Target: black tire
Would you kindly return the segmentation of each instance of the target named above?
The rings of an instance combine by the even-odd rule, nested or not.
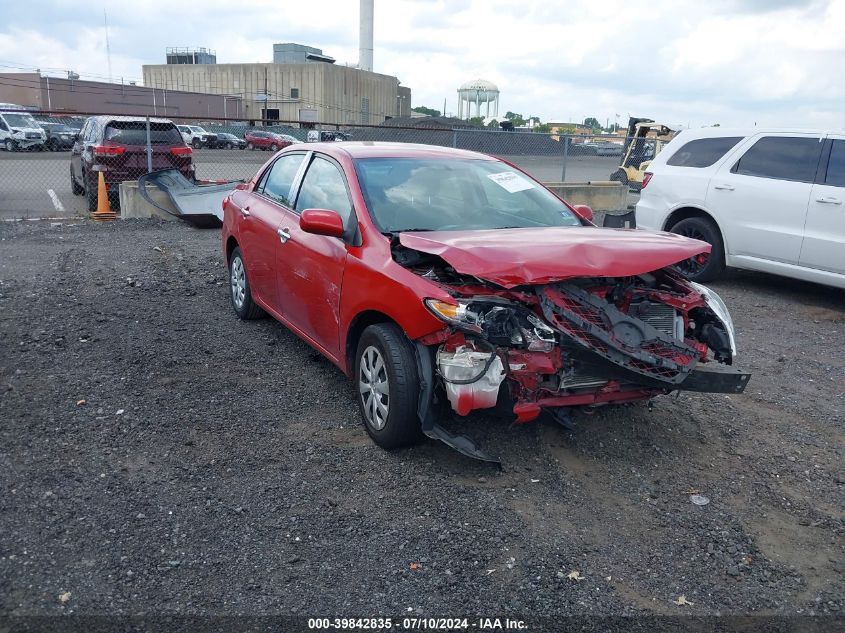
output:
[[[273,143],[270,147],[270,151],[276,153],[274,152],[278,151],[278,147],[277,144]]]
[[[92,186],[90,181],[83,171],[83,180],[85,184],[85,192],[87,203],[87,207],[90,214],[97,210],[98,198],[98,190],[96,186]]]
[[[387,450],[418,443],[423,436],[417,413],[419,394],[419,381],[415,356],[410,343],[401,328],[389,322],[370,326],[364,330],[358,343],[355,359],[353,382],[358,395],[357,399],[366,430],[375,443]],[[368,379],[362,371],[362,365],[367,365],[364,355],[369,354],[371,348],[375,348],[384,366],[376,374],[386,376],[387,399],[386,406],[383,399],[386,395],[372,390],[362,392]],[[368,404],[376,400],[387,408],[387,415],[380,428],[371,421],[372,415],[367,412]]]
[[[622,169],[618,169],[610,175],[609,180],[619,182],[624,185],[628,185],[628,178],[626,172]]]
[[[234,310],[240,319],[245,320],[252,320],[260,318],[265,315],[264,311],[255,303],[251,295],[246,265],[243,256],[239,247],[236,247],[231,254],[229,260],[230,290],[230,299]],[[237,286],[239,282],[243,284],[242,289],[242,296],[236,299]],[[240,271],[237,270],[239,264],[240,266]]]
[[[199,149],[202,147],[202,143],[200,139],[196,138],[192,140],[192,147],[195,149]]]
[[[231,142],[227,142],[225,145],[225,149],[231,150],[232,148],[233,150],[233,145]]]
[[[84,187],[78,184],[75,179],[73,175],[73,171],[71,166],[70,172],[71,188],[73,195],[78,195],[76,196],[83,195],[85,192]]]
[[[15,142],[11,139],[6,139],[4,144],[6,151],[11,152],[13,152],[17,150],[17,146]]]
[[[725,270],[725,263],[724,246],[719,229],[713,221],[702,217],[691,217],[680,221],[671,227],[670,232],[692,238],[701,240],[711,244],[711,253],[707,256],[697,256],[679,263],[675,267],[693,282],[706,282],[716,278]]]

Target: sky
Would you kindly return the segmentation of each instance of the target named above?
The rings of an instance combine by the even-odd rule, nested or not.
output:
[[[509,110],[548,121],[582,121],[587,117],[626,124],[628,116],[644,116],[673,125],[772,126],[842,128],[845,99],[845,0],[568,0],[375,0],[374,71],[396,76],[412,90],[412,106],[425,106],[456,113],[458,86],[477,77],[496,83],[501,91],[500,115]],[[238,4],[222,0],[182,3],[159,0],[136,0],[131,3],[4,1],[0,29],[0,72],[38,69],[61,76],[69,68],[88,79],[141,80],[143,64],[164,63],[167,46],[202,46],[216,50],[218,63],[272,62],[272,43],[289,41],[316,46],[342,63],[358,62],[358,0],[239,0]],[[107,9],[111,72],[106,51],[103,7]]]

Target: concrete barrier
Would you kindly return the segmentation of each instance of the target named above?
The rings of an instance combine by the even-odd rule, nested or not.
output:
[[[542,184],[562,197],[569,203],[575,205],[583,204],[591,207],[594,212],[615,212],[627,209],[628,187],[613,181],[592,181],[584,183],[563,183],[555,182]]]
[[[120,219],[145,218],[159,218],[167,220],[178,220],[178,215],[171,215],[149,204],[140,194],[137,181],[126,181],[120,183],[119,191],[120,203]],[[148,194],[156,203],[176,214],[177,212],[169,198],[165,193],[154,187],[148,187]]]

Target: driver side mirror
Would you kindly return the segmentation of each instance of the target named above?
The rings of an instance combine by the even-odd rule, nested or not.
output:
[[[313,234],[341,238],[344,234],[344,226],[343,221],[340,215],[337,211],[325,209],[306,209],[301,213],[299,224],[302,231]]]
[[[574,205],[572,208],[579,217],[590,222],[593,222],[594,214],[590,206],[586,205]]]

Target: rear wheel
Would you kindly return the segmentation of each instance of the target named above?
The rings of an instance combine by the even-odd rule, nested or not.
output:
[[[704,282],[712,280],[721,274],[725,268],[724,246],[719,230],[715,223],[708,219],[700,217],[693,217],[682,220],[670,228],[670,232],[711,244],[711,252],[707,254],[700,254],[678,263],[675,267],[689,279],[696,282]]]
[[[246,149],[253,150],[256,148],[252,142],[248,142],[246,145]]]
[[[227,142],[225,146],[225,148],[230,150],[233,149],[233,145],[231,142]]]
[[[253,301],[247,275],[246,268],[239,246],[231,253],[229,265],[232,306],[238,317],[244,320],[251,320],[259,318],[264,315],[264,311]]]
[[[197,149],[201,148],[202,144],[201,140],[197,138],[194,138],[192,142],[192,148]]]
[[[73,171],[71,166],[70,172],[71,190],[74,195],[81,195],[85,193],[84,187],[78,184],[75,179],[73,175]]]
[[[272,143],[270,147],[270,151],[275,152],[278,150],[278,146],[276,143]]]
[[[83,174],[83,179],[85,183],[85,192],[87,203],[88,212],[92,213],[97,210],[98,198],[98,191],[96,187],[91,185],[90,181]]]
[[[358,396],[358,401],[367,432],[379,446],[389,449],[416,443],[423,437],[417,413],[417,406],[419,395],[419,381],[414,353],[410,343],[404,333],[397,325],[390,323],[371,325],[363,331],[357,347],[354,378]]]

